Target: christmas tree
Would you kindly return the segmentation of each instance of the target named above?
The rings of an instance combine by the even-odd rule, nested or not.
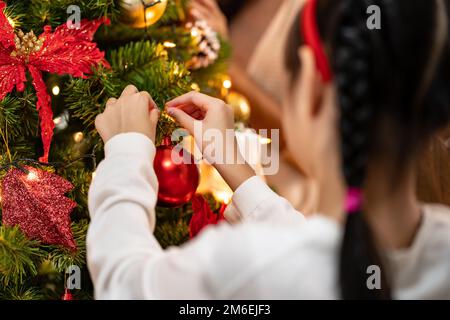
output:
[[[89,299],[94,296],[86,265],[85,241],[89,220],[87,205],[88,188],[95,175],[96,166],[103,156],[103,145],[94,127],[95,117],[102,112],[107,100],[112,97],[118,97],[126,85],[133,84],[140,90],[148,91],[162,112],[157,135],[157,145],[178,126],[163,110],[165,102],[192,89],[223,98],[229,88],[226,61],[230,52],[229,46],[203,22],[189,19],[187,0],[158,0],[154,1],[130,0],[12,0],[0,3],[0,135],[1,144],[0,165],[1,192],[0,253],[0,299],[61,299],[67,287],[67,278],[79,268],[82,280],[74,290],[66,291],[64,298]],[[176,208],[157,207],[158,224],[155,233],[162,246],[179,245],[188,240],[192,206],[188,203]],[[205,195],[213,212],[218,213],[221,204],[212,197]]]

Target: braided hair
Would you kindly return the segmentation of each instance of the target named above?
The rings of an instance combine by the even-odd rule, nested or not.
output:
[[[373,59],[372,43],[378,38],[370,36],[364,19],[365,15],[366,1],[357,0],[345,3],[339,29],[335,37],[333,68],[336,75],[336,84],[338,95],[338,104],[340,108],[340,125],[343,172],[348,187],[354,189],[363,189],[366,179],[369,154],[374,123],[372,121],[375,113],[374,94],[371,90],[374,85],[371,80],[374,74],[370,63]],[[382,279],[380,290],[370,290],[364,280],[367,276],[366,270],[368,266],[375,265],[383,270],[381,258],[378,253],[370,229],[360,208],[357,211],[347,215],[346,226],[341,248],[340,273],[340,284],[343,298],[350,299],[391,299],[390,290],[384,271],[381,275]]]
[[[376,153],[391,157],[394,166],[401,175],[402,170],[436,131],[450,122],[449,89],[449,40],[448,21],[449,0],[419,0],[414,2],[407,0],[318,0],[317,17],[319,28],[333,71],[340,114],[339,126],[341,138],[342,170],[349,189],[364,189],[371,158]],[[340,254],[339,277],[342,299],[392,299],[390,283],[370,227],[363,212],[364,204],[357,211],[347,215]],[[296,52],[302,41],[298,35],[298,20],[292,29],[286,57],[287,67],[295,73],[300,67]],[[369,30],[367,26],[367,8],[372,5],[380,6],[382,14],[382,30]],[[381,269],[381,289],[372,291],[367,284],[369,267],[375,265]]]

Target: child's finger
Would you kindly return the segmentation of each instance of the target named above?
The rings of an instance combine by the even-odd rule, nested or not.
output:
[[[159,109],[157,108],[153,108],[155,109],[151,110],[150,115],[150,119],[151,123],[156,125],[156,124],[158,121],[160,114]]]
[[[191,115],[190,116],[197,120],[203,120],[205,116],[205,113],[198,109],[193,112],[189,114]]]
[[[193,104],[190,104],[186,105],[178,106],[179,109],[181,109],[188,114],[191,114],[196,111],[199,110],[199,106],[198,108],[197,106]]]
[[[106,103],[106,107],[108,107],[114,105],[117,101],[117,99],[115,98],[110,98]]]
[[[128,85],[123,91],[120,97],[123,97],[131,95],[139,92],[137,88],[133,85]]]
[[[145,98],[148,102],[149,111],[155,108],[156,108],[156,104],[149,93],[146,91],[142,91],[138,93]]]
[[[166,105],[169,108],[184,108],[182,106],[193,105],[199,108],[204,111],[207,111],[213,107],[224,104],[224,102],[218,99],[199,93],[195,91],[193,91],[178,97],[168,102]]]
[[[192,134],[194,133],[194,125],[196,120],[182,110],[181,109],[173,108],[168,108],[167,110],[168,114],[175,118],[179,123],[180,125],[186,129]]]
[[[106,142],[107,138],[106,130],[107,131],[105,124],[105,118],[103,114],[100,114],[96,116],[95,121],[95,127],[103,141]]]
[[[180,109],[190,116],[197,120],[203,120],[205,115],[205,111],[195,105],[191,104],[187,105],[181,105],[176,107],[179,109]]]
[[[98,131],[101,126],[103,117],[104,117],[103,114],[98,114],[95,119],[95,126]]]

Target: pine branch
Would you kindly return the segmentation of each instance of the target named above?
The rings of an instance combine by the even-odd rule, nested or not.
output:
[[[26,284],[19,286],[7,287],[0,289],[0,300],[39,300],[43,299],[43,295],[41,293],[40,289],[36,287],[31,287]]]
[[[187,204],[179,208],[171,208],[157,207],[156,210],[157,222],[155,230],[155,236],[163,248],[166,248],[172,246],[180,246],[189,240],[189,222],[193,213],[191,204]],[[204,197],[207,200],[211,210],[217,214],[221,206],[221,204],[210,194],[205,194]]]
[[[0,282],[3,286],[7,286],[12,283],[22,283],[23,279],[37,274],[37,270],[36,265],[37,261],[43,257],[43,252],[40,250],[38,241],[28,239],[20,230],[18,226],[13,227],[9,227],[2,225],[0,228]]]
[[[11,160],[7,152],[6,145],[3,144],[1,145],[0,162],[1,165],[5,165],[5,164],[20,158],[31,158],[35,157],[35,153],[34,144],[30,144],[30,140],[24,137],[20,137],[9,143],[10,148]],[[5,172],[0,172],[0,179],[6,174],[6,170]]]
[[[166,10],[164,14],[159,21],[155,25],[156,28],[166,25],[170,25],[175,24],[186,19],[186,14],[188,6],[190,0],[169,0],[167,6]]]
[[[87,231],[88,227],[88,220],[84,219],[77,222],[72,223],[72,226],[71,226],[73,234],[77,247],[77,251],[73,252],[63,247],[59,246],[49,246],[50,252],[48,259],[52,264],[56,271],[60,273],[64,273],[70,266],[75,265],[81,268],[85,265],[86,251],[86,243],[85,245]]]
[[[87,129],[89,131],[95,135],[94,128],[94,124],[95,118],[99,113],[103,112],[106,102],[111,97],[115,97],[119,96],[122,86],[120,80],[116,78],[113,72],[100,67],[99,69],[94,71],[94,74],[87,79],[73,78],[69,83],[67,87],[63,92],[67,108],[70,110],[75,118],[80,119]]]
[[[189,73],[185,67],[176,62],[172,61],[167,62],[161,60],[152,64],[147,68],[143,69],[139,69],[126,75],[124,78],[126,82],[133,83],[138,89],[148,91],[159,108],[162,109],[167,101],[168,101],[191,90],[190,85],[190,78]]]
[[[110,52],[109,59],[113,70],[98,69],[89,79],[72,79],[64,93],[67,107],[73,112],[74,117],[79,118],[95,137],[93,130],[95,117],[102,112],[108,98],[119,96],[122,89],[128,84],[133,84],[140,90],[148,91],[160,109],[163,109],[166,102],[175,97],[183,94],[191,90],[190,84],[191,82],[189,72],[182,64],[168,59],[167,52],[162,45],[148,41],[139,41],[119,48]],[[158,142],[164,134],[165,135],[177,128],[172,118],[164,117],[159,124]]]
[[[155,236],[162,247],[162,248],[166,248],[170,246],[175,246],[180,245],[186,242],[189,238],[189,229],[188,224],[184,219],[179,219],[174,221],[172,220],[157,224],[155,231]]]
[[[139,41],[130,43],[111,52],[108,59],[114,71],[118,73],[118,76],[125,76],[134,71],[148,67],[150,64],[155,63],[159,60],[163,61],[167,61],[167,52],[163,45],[154,42],[146,41]]]
[[[74,189],[68,195],[69,198],[73,200],[77,203],[77,207],[73,211],[71,215],[72,220],[76,221],[82,219],[89,218],[88,212],[88,208],[87,197],[89,188],[92,178],[92,171],[86,168],[80,167],[74,167],[63,170],[62,169],[61,176],[69,180],[74,185]]]
[[[150,26],[146,29],[138,29],[132,28],[122,23],[118,22],[111,25],[96,34],[96,39],[100,46],[106,46],[109,48],[116,48],[124,45],[130,42],[144,41],[147,40],[154,42],[163,43],[166,41],[170,41],[176,43],[187,43],[187,40],[190,39],[190,34],[189,30],[185,29],[182,24],[176,23],[177,24],[157,25]]]
[[[10,16],[18,21],[18,26],[25,31],[34,30],[39,34],[45,25],[56,27],[66,22],[70,15],[67,12],[68,7],[72,5],[76,5],[80,8],[81,18],[90,20],[102,17],[107,16],[114,22],[119,18],[119,7],[118,2],[121,0],[98,0],[94,1],[90,0],[33,0],[29,1],[17,0],[7,2],[11,9]]]
[[[9,95],[0,101],[0,135],[1,149],[2,153],[5,153],[7,147],[16,145],[16,139],[18,143],[25,137],[31,136],[36,132],[37,126],[37,112],[33,102],[36,100],[30,97],[31,93],[27,90],[22,93],[16,93],[15,96]]]
[[[7,153],[9,157],[11,153],[10,148],[10,143],[13,138],[19,136],[21,127],[17,125],[19,122],[19,116],[18,109],[20,108],[20,104],[18,100],[7,96],[4,100],[0,101],[0,139],[2,147],[2,153]]]

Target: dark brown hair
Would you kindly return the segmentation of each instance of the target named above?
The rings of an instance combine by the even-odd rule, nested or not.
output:
[[[438,130],[446,126],[450,121],[449,94],[450,90],[449,35],[449,4],[447,0],[318,0],[317,19],[323,43],[333,70],[339,108],[342,158],[342,168],[348,187],[364,188],[369,164],[376,157],[380,155],[392,163],[392,171],[399,175],[403,174],[403,169],[414,162],[420,152]],[[348,215],[341,250],[339,277],[342,299],[388,299],[392,297],[387,274],[382,272],[382,290],[370,290],[367,286],[367,267],[374,265],[382,266],[382,261],[363,212]],[[297,53],[302,42],[298,19],[292,28],[286,52],[287,67],[292,71],[292,77],[296,77],[300,64]],[[376,4],[381,10],[381,29],[370,30],[367,26],[367,8]]]

